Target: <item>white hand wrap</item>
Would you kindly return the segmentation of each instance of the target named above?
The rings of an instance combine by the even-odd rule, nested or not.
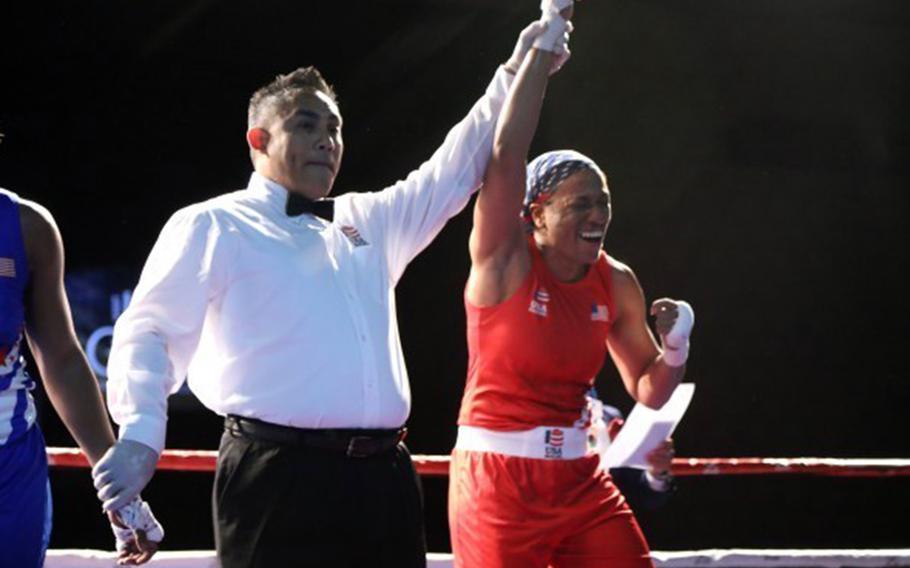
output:
[[[663,339],[663,362],[672,367],[679,367],[685,364],[688,357],[689,349],[689,337],[694,324],[694,312],[691,306],[685,300],[676,302],[678,309],[678,314],[673,326]]]
[[[111,524],[116,540],[117,551],[121,551],[126,549],[128,542],[136,538],[135,531],[140,530],[144,531],[147,539],[159,543],[164,537],[164,529],[154,516],[148,504],[137,496],[125,506],[115,512],[126,528],[121,528]]]
[[[590,452],[597,454],[602,457],[610,445],[611,441],[609,436],[607,423],[604,419],[603,412],[603,402],[597,397],[590,394],[586,394],[587,406],[586,410],[590,413],[590,425],[588,429],[588,439]]]
[[[572,5],[574,0],[542,0],[541,5],[541,20],[548,28],[534,40],[533,47],[545,51],[557,53],[562,53],[567,50],[566,39],[566,33],[568,30],[568,23],[560,14],[561,11]]]
[[[664,492],[668,490],[670,485],[669,476],[665,477],[660,477],[653,475],[650,471],[646,470],[645,473],[645,477],[648,484],[651,489],[657,492]]]

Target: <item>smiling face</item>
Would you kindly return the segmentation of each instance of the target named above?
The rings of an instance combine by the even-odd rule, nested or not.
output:
[[[340,167],[343,150],[341,130],[342,120],[337,105],[328,95],[320,91],[308,89],[300,93],[291,105],[277,111],[261,126],[250,130],[247,136],[254,153],[254,162],[257,172],[281,185],[290,191],[315,199],[325,197],[330,191]]]
[[[597,261],[611,216],[610,195],[604,180],[599,173],[589,169],[584,169],[573,174],[561,183],[547,201],[531,206],[531,215],[534,227],[534,235],[548,265],[559,278],[566,280],[574,280],[583,276],[588,266]]]

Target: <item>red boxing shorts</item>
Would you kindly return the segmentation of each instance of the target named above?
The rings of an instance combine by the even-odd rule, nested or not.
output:
[[[599,458],[595,455],[569,460],[543,460],[455,449],[451,459],[448,511],[455,568],[523,568],[652,567],[649,549],[632,512],[607,472],[599,469]]]

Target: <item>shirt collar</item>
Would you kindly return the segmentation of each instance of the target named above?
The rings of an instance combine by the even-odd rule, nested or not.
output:
[[[287,215],[286,210],[289,192],[284,186],[254,171],[251,175],[247,190],[256,199],[263,203],[266,215],[281,225],[288,226],[301,226],[305,225],[320,230],[332,225],[331,220],[311,214],[307,214],[291,217]]]
[[[281,185],[269,179],[254,171],[251,176],[247,189],[254,195],[263,199],[269,205],[269,210],[283,217],[289,191]]]

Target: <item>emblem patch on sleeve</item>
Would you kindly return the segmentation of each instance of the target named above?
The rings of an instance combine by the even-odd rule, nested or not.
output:
[[[358,230],[354,227],[349,225],[345,225],[340,227],[340,229],[344,235],[348,238],[355,247],[365,246],[369,244],[360,234]]]

